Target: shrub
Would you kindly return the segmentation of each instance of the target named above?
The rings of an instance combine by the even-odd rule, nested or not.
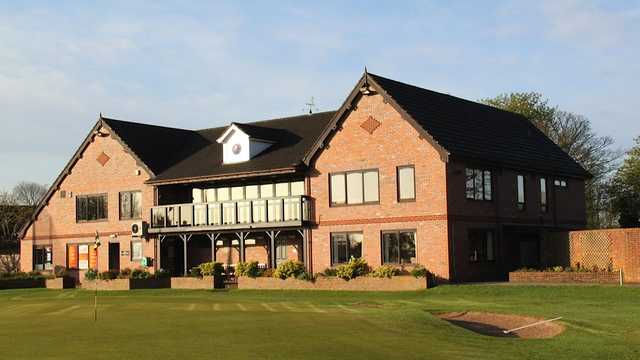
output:
[[[98,278],[98,273],[97,271],[93,269],[90,269],[86,271],[84,277],[85,279],[90,281],[95,280]]]
[[[366,275],[369,271],[369,267],[366,261],[362,258],[357,258],[351,257],[349,261],[345,264],[341,265],[336,268],[336,276],[345,280],[349,280],[361,276]]]
[[[131,273],[130,278],[133,279],[147,279],[151,277],[151,275],[147,270],[139,268],[132,270]]]
[[[127,279],[131,277],[131,272],[132,272],[130,268],[123,268],[118,275],[118,278],[121,279]]]
[[[331,277],[335,277],[337,274],[337,272],[335,268],[326,268],[323,272],[322,274],[325,276]]]
[[[54,268],[54,274],[56,278],[60,278],[63,277],[68,276],[68,272],[65,266],[57,265]]]
[[[296,278],[300,275],[305,272],[304,264],[300,262],[291,260],[288,260],[281,263],[276,269],[273,274],[273,276],[281,279],[291,278],[290,277]]]
[[[260,270],[258,266],[258,261],[252,261],[250,262],[239,262],[236,267],[235,272],[236,276],[241,276],[254,278],[260,275]]]
[[[411,271],[411,275],[417,278],[423,277],[427,277],[429,274],[429,272],[424,266],[420,265],[416,265]]]
[[[203,263],[199,265],[200,271],[202,276],[221,276],[224,272],[224,268],[222,264],[218,262],[206,262],[208,263]]]
[[[0,279],[5,280],[26,280],[49,279],[54,277],[50,275],[44,275],[39,272],[34,271],[27,273],[17,271],[19,272],[0,272]]]
[[[117,278],[118,274],[116,271],[110,271],[105,271],[98,274],[98,279],[103,280],[112,280]]]
[[[261,277],[273,277],[275,272],[274,269],[270,268],[266,268],[268,269],[264,269],[260,274]]]
[[[171,272],[167,270],[161,268],[156,271],[154,275],[156,277],[154,278],[160,279],[167,278],[171,277]]]
[[[198,267],[194,267],[189,270],[189,276],[192,277],[202,277],[201,272],[199,265]]]
[[[296,279],[301,280],[313,282],[316,280],[316,276],[312,273],[307,271],[302,272],[304,273],[299,274],[296,278]]]
[[[390,265],[384,265],[379,267],[369,274],[373,277],[384,278],[391,278],[399,274],[399,270],[394,267]]]

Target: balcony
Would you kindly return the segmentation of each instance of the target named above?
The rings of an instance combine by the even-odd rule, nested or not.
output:
[[[169,233],[222,230],[291,227],[299,227],[311,219],[311,199],[306,196],[290,196],[264,199],[225,201],[221,202],[177,204],[151,207],[151,222],[148,233]]]

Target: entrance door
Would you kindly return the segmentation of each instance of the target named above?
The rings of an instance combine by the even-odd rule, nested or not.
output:
[[[108,249],[109,253],[109,269],[112,270],[119,271],[120,269],[120,244],[118,243],[109,243]]]
[[[539,249],[538,245],[539,243],[537,239],[524,239],[519,242],[519,250],[520,266],[528,268],[538,268],[540,264],[539,261]]]
[[[276,266],[285,261],[288,259],[287,254],[287,239],[276,239]]]

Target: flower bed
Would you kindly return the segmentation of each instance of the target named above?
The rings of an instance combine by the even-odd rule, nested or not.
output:
[[[516,271],[509,273],[509,282],[520,283],[587,283],[610,284],[618,284],[620,281],[620,272],[572,272],[568,271],[564,272],[542,271]]]
[[[93,290],[96,289],[100,291],[129,290],[138,289],[146,289],[171,288],[171,278],[148,278],[146,279],[122,279],[102,280],[98,279],[94,280],[86,280],[81,283],[81,288],[89,290]]]
[[[258,277],[254,278],[244,277],[238,277],[238,289],[245,289],[291,290],[318,290],[341,291],[407,291],[418,290],[427,288],[427,279],[424,277],[417,277],[408,276],[395,276],[391,278],[381,278],[366,276],[355,278],[347,281],[336,277],[331,277],[319,276],[314,281],[300,280],[292,278],[282,279],[271,277]]]

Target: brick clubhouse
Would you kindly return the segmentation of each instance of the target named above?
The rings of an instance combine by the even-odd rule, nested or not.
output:
[[[176,275],[185,274],[190,267],[213,260],[232,266],[240,261],[257,261],[264,267],[272,267],[289,258],[303,262],[309,271],[318,272],[361,256],[373,267],[388,264],[408,269],[420,263],[444,281],[504,280],[508,272],[520,267],[536,267],[554,255],[553,232],[584,228],[586,222],[584,182],[590,175],[523,116],[448,95],[442,94],[365,72],[338,110],[199,130],[184,130],[100,117],[53,185],[21,234],[21,270],[51,270],[56,264],[82,272],[92,268],[100,271],[149,266],[149,270],[166,269]],[[91,246],[97,234],[103,245],[96,249]]]

